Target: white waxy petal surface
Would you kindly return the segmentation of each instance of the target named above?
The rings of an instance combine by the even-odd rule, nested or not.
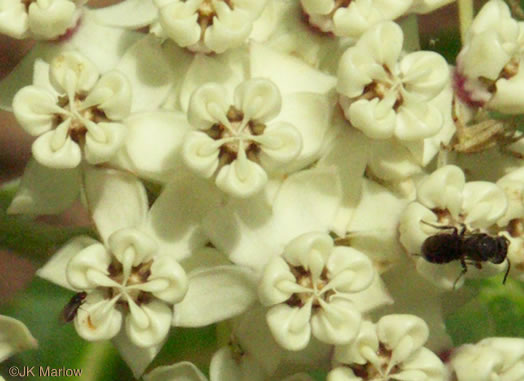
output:
[[[35,348],[38,346],[36,339],[32,336],[27,327],[21,322],[8,316],[0,315],[0,362],[2,362],[12,355],[20,351]]]

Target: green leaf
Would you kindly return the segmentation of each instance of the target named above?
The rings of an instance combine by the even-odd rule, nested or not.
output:
[[[524,289],[522,283],[509,279],[503,285],[501,276],[494,278],[467,282],[469,287],[477,288],[478,295],[471,301],[447,318],[446,326],[456,346],[466,343],[474,343],[488,337],[524,337],[524,325],[520,324],[524,321]]]

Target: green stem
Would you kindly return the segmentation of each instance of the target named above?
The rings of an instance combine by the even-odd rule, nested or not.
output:
[[[82,369],[82,381],[95,381],[99,379],[101,375],[103,375],[109,359],[112,355],[114,351],[112,344],[108,341],[103,342],[94,342],[89,344],[87,350],[84,352],[82,360],[77,368]]]
[[[471,25],[473,19],[474,11],[474,0],[458,0],[459,20],[461,40],[463,45],[465,44],[467,32]]]

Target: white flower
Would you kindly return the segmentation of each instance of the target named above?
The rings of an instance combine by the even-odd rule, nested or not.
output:
[[[360,313],[354,305],[351,295],[366,290],[371,284],[375,275],[371,261],[363,254],[353,248],[345,247],[335,247],[332,239],[327,233],[309,233],[297,237],[286,246],[282,255],[271,260],[264,270],[259,286],[259,296],[263,305],[270,306],[267,315],[267,321],[275,339],[280,345],[289,350],[299,350],[306,347],[312,334],[321,341],[331,344],[345,344],[352,340],[358,332],[360,324]]]
[[[520,338],[512,338],[496,337],[482,340],[475,345],[469,344],[464,345],[453,351],[449,366],[454,376],[457,381],[482,381],[486,380],[515,381],[524,379],[524,339]]]
[[[86,300],[77,312],[75,326],[80,335],[89,340],[111,339],[138,378],[159,351],[171,326],[199,327],[232,317],[243,312],[256,301],[256,290],[252,272],[239,266],[231,266],[227,259],[216,250],[203,247],[207,241],[195,218],[188,215],[185,205],[177,200],[189,200],[192,189],[183,187],[161,194],[149,211],[145,189],[137,178],[129,174],[113,170],[88,168],[84,174],[85,182],[86,205],[101,238],[101,242],[89,237],[79,237],[72,240],[59,250],[38,273],[40,277],[77,292],[87,292]]]
[[[161,343],[166,337],[172,322],[172,305],[178,302],[184,297],[187,290],[187,277],[182,267],[169,255],[157,255],[158,246],[152,238],[139,231],[132,229],[121,229],[109,236],[107,246],[95,241],[84,248],[71,258],[67,267],[66,275],[70,285],[75,289],[86,291],[88,295],[74,321],[77,332],[87,340],[101,340],[113,338],[120,330],[123,324],[131,342],[140,347],[149,347]]]
[[[9,357],[18,352],[29,349],[36,348],[38,344],[35,338],[31,334],[26,326],[21,322],[8,316],[0,315],[0,362],[4,361]]]
[[[37,65],[36,84],[22,89],[16,95],[13,102],[13,108],[16,119],[26,131],[37,138],[33,144],[33,154],[36,160],[46,166],[57,168],[73,168],[79,165],[83,156],[91,165],[105,162],[112,158],[124,142],[125,128],[121,121],[129,115],[131,106],[131,86],[126,77],[118,71],[109,72],[101,77],[95,65],[80,54],[73,52],[59,54],[48,67],[42,60]]]
[[[513,19],[508,6],[501,0],[490,0],[480,11],[475,18],[469,30],[466,42],[457,59],[457,66],[456,87],[460,90],[458,94],[462,99],[466,103],[510,114],[519,114],[524,110],[524,106],[517,95],[521,93],[524,86],[524,73],[521,69],[522,58],[524,57],[524,33],[523,24]]]
[[[443,288],[450,289],[456,284],[460,286],[464,281],[461,275],[470,276],[482,270],[481,274],[488,275],[494,271],[499,273],[508,265],[504,263],[495,265],[486,261],[480,264],[480,270],[468,264],[464,269],[459,260],[445,261],[441,263],[431,263],[422,256],[422,247],[427,238],[442,233],[459,234],[477,232],[491,233],[489,229],[504,215],[507,207],[507,199],[503,191],[493,183],[481,181],[470,182],[466,183],[464,174],[460,168],[453,166],[446,166],[437,170],[418,184],[417,191],[417,200],[408,205],[401,218],[399,227],[400,235],[400,241],[409,255],[420,256],[417,260],[417,269],[422,275]],[[443,226],[442,230],[433,226]],[[462,272],[458,271],[462,266]]]
[[[174,89],[175,106],[187,114],[188,125],[183,113],[151,113],[148,119],[142,118],[133,122],[136,133],[127,140],[126,149],[137,173],[165,182],[170,182],[179,175],[179,157],[193,171],[205,178],[212,178],[220,189],[229,195],[239,198],[249,198],[260,192],[271,177],[292,172],[310,165],[319,158],[324,138],[330,127],[329,121],[332,109],[329,94],[335,84],[333,78],[310,68],[295,58],[281,54],[257,44],[252,44],[249,50],[239,49],[214,57],[199,54],[192,60],[180,88]],[[139,139],[147,134],[148,140]]]
[[[308,22],[323,32],[329,33],[331,32],[338,36],[358,38],[363,33],[374,25],[386,20],[394,20],[403,14],[410,6],[412,0],[360,0],[346,1],[324,0],[301,0],[302,7],[307,16]]]
[[[216,172],[216,184],[221,190],[239,197],[248,197],[259,191],[268,180],[264,168],[278,167],[290,162],[298,156],[302,148],[302,140],[299,131],[291,124],[274,120],[281,110],[281,95],[274,83],[266,79],[251,79],[237,86],[231,100],[226,89],[219,85],[211,83],[202,86],[193,93],[188,112],[189,122],[201,131],[189,133],[184,144],[183,153],[186,164],[204,177],[212,177]]]
[[[192,0],[188,1],[176,0],[154,0],[154,4],[158,7],[158,24],[153,26],[153,32],[159,35],[168,37],[182,47],[187,47],[190,51],[208,53],[222,53],[227,50],[242,45],[248,38],[253,28],[253,23],[261,14],[265,7],[268,0]]]
[[[385,22],[374,27],[365,33],[354,47],[348,49],[341,59],[339,65],[337,89],[341,96],[340,103],[349,122],[368,136],[375,139],[384,139],[394,137],[402,141],[413,141],[435,136],[443,126],[443,114],[429,102],[441,92],[449,81],[449,68],[444,58],[433,52],[416,52],[401,56],[403,33],[399,26],[392,22]]]
[[[65,34],[69,29],[73,29],[76,25],[81,15],[83,6],[88,0],[0,0],[0,33],[6,34],[11,37],[20,39],[28,37],[45,40],[55,39]]]
[[[411,315],[388,315],[381,318],[376,325],[367,321],[363,322],[361,331],[357,337],[351,344],[343,346],[337,346],[335,350],[335,359],[340,365],[331,371],[327,376],[327,381],[382,381],[393,380],[442,381],[447,380],[446,370],[440,359],[432,352],[423,346],[427,340],[429,333],[428,327],[422,319]]]

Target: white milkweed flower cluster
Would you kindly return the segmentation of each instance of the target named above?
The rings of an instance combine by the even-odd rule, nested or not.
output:
[[[149,381],[313,380],[311,372],[322,372],[329,381],[370,381],[521,380],[524,361],[521,339],[490,338],[454,349],[444,324],[445,313],[466,301],[460,289],[467,278],[495,276],[524,281],[524,178],[518,116],[523,114],[521,60],[524,47],[520,25],[502,0],[490,0],[473,20],[454,68],[439,53],[414,49],[412,20],[448,4],[450,0],[185,0],[127,0],[92,10],[87,0],[0,0],[0,34],[38,40],[23,61],[0,84],[0,108],[12,112],[20,126],[34,138],[30,160],[7,212],[12,214],[43,215],[61,213],[79,199],[91,219],[93,234],[74,237],[59,249],[36,274],[75,293],[80,306],[69,314],[79,336],[88,341],[111,340],[136,377]],[[150,365],[176,327],[199,328],[213,324],[228,329],[228,337],[209,359],[209,378],[189,360],[153,369]],[[4,338],[6,319],[0,320],[0,344],[11,354],[12,340],[33,343],[27,333],[18,335],[19,326]],[[451,350],[449,362],[437,355]]]

